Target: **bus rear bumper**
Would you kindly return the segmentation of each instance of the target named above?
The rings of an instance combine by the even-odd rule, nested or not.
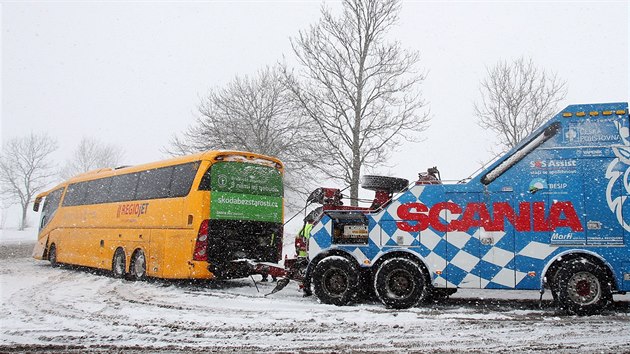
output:
[[[215,278],[215,275],[209,271],[208,266],[208,262],[202,261],[189,261],[190,271],[190,278],[195,279],[211,279]]]

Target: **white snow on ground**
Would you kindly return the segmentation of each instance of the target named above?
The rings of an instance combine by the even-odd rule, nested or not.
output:
[[[28,228],[23,231],[19,231],[15,229],[0,229],[0,245],[4,244],[27,243],[34,243],[37,239],[37,230],[32,228]]]
[[[441,304],[433,304],[406,310],[387,310],[380,303],[372,302],[343,307],[320,304],[312,297],[304,298],[293,283],[279,293],[264,297],[274,286],[270,283],[258,283],[259,293],[250,279],[221,282],[154,281],[138,282],[114,279],[101,272],[64,267],[52,269],[48,262],[30,259],[30,249],[34,243],[34,231],[20,233],[14,232],[4,233],[0,241],[0,352],[11,351],[59,350],[75,352],[94,351],[168,351],[293,352],[406,352],[410,351],[437,352],[510,352],[515,351],[604,352],[617,353],[630,351],[630,296],[615,296],[616,305],[602,315],[586,317],[565,316],[557,312],[546,293],[540,309],[537,292],[462,290]]]

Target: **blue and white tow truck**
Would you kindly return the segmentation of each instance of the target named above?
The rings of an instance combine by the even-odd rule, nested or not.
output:
[[[630,140],[630,124],[627,103],[569,105],[473,179],[456,183],[443,183],[434,167],[410,184],[405,179],[377,176],[364,176],[363,187],[377,192],[371,208],[359,208],[342,205],[340,190],[320,187],[310,198],[323,205],[310,234],[308,245],[309,261],[304,278],[305,292],[313,292],[322,303],[342,305],[358,300],[364,292],[374,292],[383,304],[392,308],[407,308],[466,288],[550,290],[560,307],[573,314],[590,314],[599,312],[612,301],[612,294],[630,291]]]

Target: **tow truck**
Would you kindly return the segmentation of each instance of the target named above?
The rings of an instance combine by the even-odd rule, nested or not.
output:
[[[311,194],[308,201],[321,204],[308,241],[308,262],[286,262],[294,266],[275,275],[285,277],[279,284],[276,291],[292,279],[301,281],[306,294],[314,294],[321,303],[343,305],[360,301],[367,294],[373,294],[388,308],[407,308],[447,296],[460,289],[472,288],[493,289],[526,289],[550,292],[560,308],[571,314],[583,315],[599,313],[611,302],[613,293],[625,294],[630,288],[630,124],[627,103],[569,105],[481,172],[470,179],[454,182],[442,181],[437,168],[431,168],[410,184],[406,179],[381,176],[364,176],[362,187],[376,192],[371,207],[362,208],[343,205],[341,190],[333,188],[319,188]]]

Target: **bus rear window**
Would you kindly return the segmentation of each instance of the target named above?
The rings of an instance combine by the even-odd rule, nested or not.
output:
[[[239,162],[217,162],[211,166],[204,176],[200,184],[199,190],[210,190],[220,192],[261,195],[279,197],[283,197],[283,188],[282,175],[280,171],[272,167],[255,164]]]

